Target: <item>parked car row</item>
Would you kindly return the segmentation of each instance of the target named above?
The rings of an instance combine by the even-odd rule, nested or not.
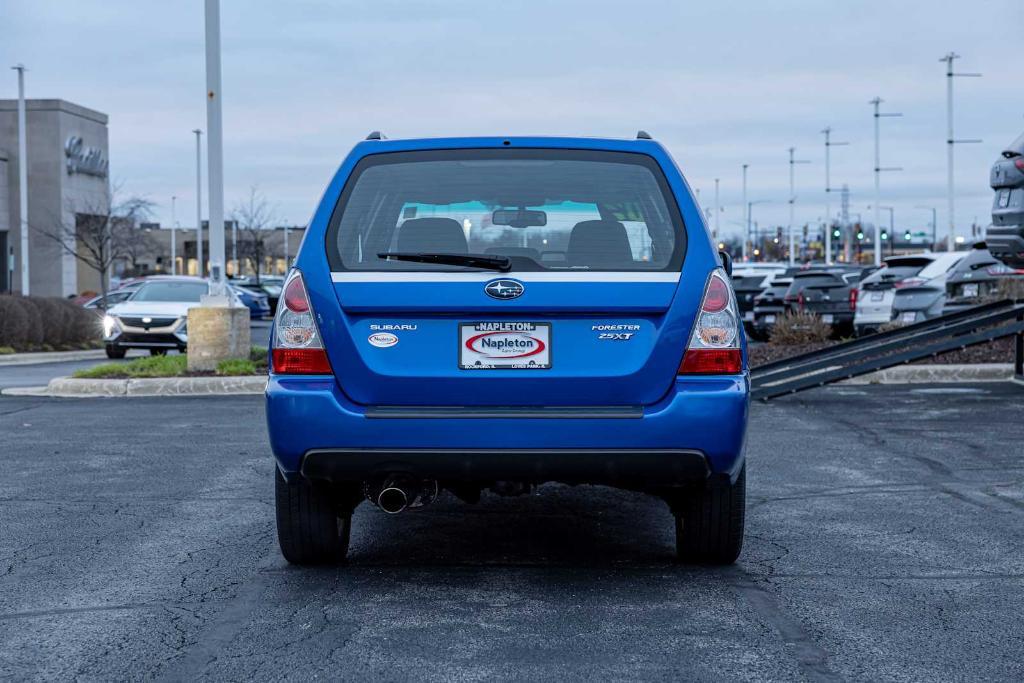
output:
[[[893,321],[903,324],[918,322],[981,304],[999,297],[1006,281],[1019,280],[1024,284],[1024,271],[1002,263],[989,251],[984,243],[977,243],[971,250],[948,253],[926,253],[886,258],[880,268],[861,268],[849,266],[806,266],[799,268],[782,268],[775,264],[767,264],[759,271],[742,264],[734,270],[733,284],[748,332],[753,339],[768,339],[777,318],[789,311],[805,311],[820,316],[823,321],[832,325],[838,336],[871,334]]]

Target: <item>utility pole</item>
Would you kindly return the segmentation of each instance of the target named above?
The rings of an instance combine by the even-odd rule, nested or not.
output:
[[[874,266],[881,266],[880,211],[880,172],[885,171],[896,171],[903,170],[899,167],[882,168],[880,162],[880,128],[879,121],[881,117],[901,117],[901,113],[882,113],[878,110],[883,100],[877,96],[868,103],[873,104],[874,130]]]
[[[714,213],[715,217],[714,222],[714,235],[713,239],[717,244],[719,233],[719,224],[720,204],[719,197],[720,183],[719,178],[715,178],[714,181],[715,185],[714,200]],[[287,227],[286,230],[286,237],[285,244],[287,253]]]
[[[947,245],[947,252],[955,251],[955,198],[954,169],[954,145],[965,143],[981,143],[981,139],[972,139],[956,140],[954,136],[953,115],[953,77],[981,77],[981,73],[953,73],[953,61],[961,56],[953,52],[949,52],[938,61],[946,62],[947,94],[947,134],[948,210],[949,233]]]
[[[196,137],[196,226],[197,240],[197,274],[200,278],[204,276],[204,255],[202,221],[202,195],[201,172],[201,139],[202,131],[194,128],[193,132]]]
[[[850,262],[852,255],[852,246],[849,238],[850,232],[849,191],[848,185],[844,184],[841,189],[840,194],[841,199],[840,220],[842,227],[844,262]]]
[[[831,219],[830,196],[832,189],[830,183],[830,148],[833,146],[844,146],[850,144],[847,142],[839,142],[831,141],[831,134],[832,130],[830,126],[827,126],[821,131],[825,137],[825,178],[826,210],[825,215],[826,219],[825,234],[825,261],[826,265],[832,265],[832,230]]]
[[[232,251],[233,273],[234,278],[239,276],[239,264],[237,254],[237,220],[232,220]]]
[[[789,221],[787,229],[788,234],[789,254],[789,264],[791,267],[795,265],[796,249],[794,226],[795,202],[796,198],[795,191],[795,179],[794,168],[796,164],[807,164],[811,162],[804,160],[794,160],[795,147],[788,148],[789,158]]]
[[[225,245],[223,205],[223,155],[220,27],[219,0],[206,0],[205,5],[207,118],[210,248],[210,297],[226,301],[227,293],[225,282]]]
[[[11,68],[18,72],[18,97],[17,112],[18,134],[18,172],[21,267],[21,295],[26,296],[30,295],[29,272],[29,247],[28,212],[27,146],[26,107],[24,88],[24,76],[25,66],[19,63]]]
[[[171,274],[176,276],[176,229],[177,225],[176,218],[176,196],[172,196],[171,200]]]
[[[744,213],[744,235],[742,245],[741,254],[742,260],[748,260],[748,242],[750,238],[750,216],[747,201],[747,171],[749,164],[742,164],[742,198]]]
[[[936,217],[937,215],[936,208],[931,206],[917,205],[915,208],[931,211],[932,216],[931,223],[932,237],[931,246],[931,250],[935,252],[937,245],[937,232]]]

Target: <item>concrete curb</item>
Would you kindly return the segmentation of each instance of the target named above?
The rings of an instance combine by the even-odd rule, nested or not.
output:
[[[902,384],[1012,381],[1014,376],[1012,364],[995,364],[970,364],[950,365],[936,364],[904,365],[891,368],[843,381],[842,384]]]
[[[236,376],[232,377],[198,377],[119,379],[75,379],[64,377],[52,379],[46,387],[25,387],[4,389],[2,394],[14,396],[41,396],[74,398],[87,397],[133,397],[178,396],[245,395],[264,394],[267,382],[267,376]]]
[[[0,355],[0,367],[12,365],[27,365],[66,362],[84,360],[98,360],[106,357],[104,349],[57,352],[28,352]]]

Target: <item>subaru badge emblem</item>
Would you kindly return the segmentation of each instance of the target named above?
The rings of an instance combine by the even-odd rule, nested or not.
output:
[[[491,280],[485,285],[484,290],[487,295],[493,298],[503,300],[508,300],[517,298],[523,294],[524,290],[523,284],[515,280],[505,279]]]

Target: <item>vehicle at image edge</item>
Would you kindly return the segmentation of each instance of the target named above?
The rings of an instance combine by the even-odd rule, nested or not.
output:
[[[909,281],[905,281],[899,289],[895,289],[891,308],[890,319],[906,324],[932,319],[942,314],[946,296],[946,280],[959,262],[964,258],[967,252],[960,252],[933,253],[934,260]]]
[[[992,225],[987,228],[986,241],[990,250],[994,256],[1012,267],[1024,267],[1024,134],[1022,134],[1001,153],[1001,158],[994,163],[990,175],[990,185],[994,192],[992,212]]]
[[[771,277],[767,286],[761,293],[754,298],[753,321],[750,329],[752,338],[759,340],[768,340],[777,320],[786,313],[787,307],[784,298],[792,282],[793,274],[803,269],[799,267],[791,267],[782,272]]]
[[[901,256],[892,256],[885,258],[880,268],[860,281],[856,288],[856,308],[853,324],[856,336],[877,332],[879,328],[892,320],[893,306],[898,290],[905,288],[926,285],[929,281],[920,275],[922,270],[936,261],[942,254],[926,252],[925,253]]]
[[[946,291],[944,304],[942,310],[944,314],[953,313],[999,299],[1005,296],[1000,290],[1002,283],[1012,280],[1024,280],[1024,269],[1017,269],[1007,265],[995,258],[987,248],[985,243],[977,243],[957,264],[946,280]]]
[[[444,488],[466,502],[477,502],[485,489],[500,495],[524,494],[543,482],[610,485],[661,496],[676,519],[677,554],[684,561],[732,563],[741,550],[745,503],[744,441],[750,397],[745,340],[728,274],[729,259],[717,253],[687,184],[665,148],[650,139],[614,140],[567,138],[473,138],[386,140],[374,135],[354,147],[325,191],[284,288],[274,324],[265,411],[275,464],[278,539],[284,557],[295,564],[337,561],[346,555],[353,509],[365,498],[389,514],[426,505]]]
[[[736,296],[740,314],[747,331],[752,337],[756,338],[756,331],[754,327],[754,306],[755,298],[763,292],[769,285],[773,277],[786,271],[786,266],[779,263],[744,263],[733,266],[732,283]]]
[[[147,279],[139,285],[127,300],[109,308],[103,318],[103,330],[106,355],[113,359],[123,358],[129,349],[148,349],[152,355],[161,355],[170,350],[187,351],[187,321],[188,309],[197,305],[208,290],[208,281],[201,278],[185,276],[158,276]],[[242,306],[229,287],[231,306]]]
[[[856,287],[866,269],[854,268],[847,266],[825,266],[800,271],[795,274],[784,296],[784,301],[787,311],[803,311],[817,316],[825,323],[831,325],[835,336],[844,336],[852,333],[854,316],[856,308]]]

